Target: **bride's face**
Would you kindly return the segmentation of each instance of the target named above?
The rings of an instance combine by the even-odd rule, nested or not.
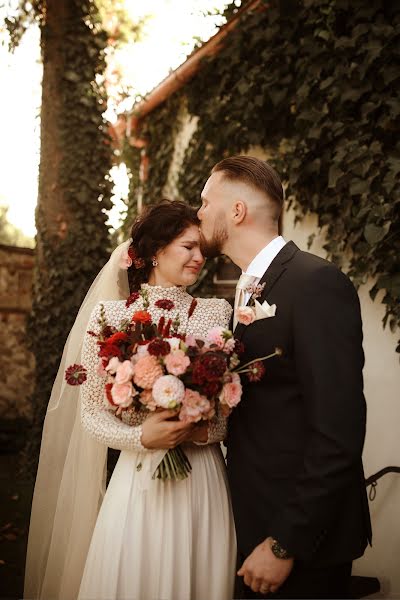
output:
[[[152,271],[148,282],[153,285],[172,286],[170,285],[187,286],[192,285],[197,279],[204,263],[204,258],[200,250],[200,236],[198,226],[191,224],[185,231],[162,250],[157,253],[156,258],[159,264]]]

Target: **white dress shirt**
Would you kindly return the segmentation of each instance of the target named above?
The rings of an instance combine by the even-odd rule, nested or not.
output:
[[[251,275],[258,279],[254,282],[257,284],[265,272],[279,252],[285,246],[286,242],[282,236],[278,236],[270,242],[256,255],[247,268],[245,272],[246,274]],[[247,303],[250,297],[250,293],[246,292],[245,295],[245,303]]]

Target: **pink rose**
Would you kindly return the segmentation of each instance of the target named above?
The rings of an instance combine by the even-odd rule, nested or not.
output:
[[[116,383],[121,384],[127,383],[131,380],[134,373],[134,368],[130,360],[126,360],[119,364],[117,370],[115,379]]]
[[[167,371],[173,375],[177,376],[182,375],[186,371],[190,364],[190,360],[188,356],[181,350],[177,350],[172,352],[165,357],[164,361]]]
[[[235,407],[240,401],[242,392],[242,388],[240,380],[240,376],[236,373],[231,373],[231,381],[224,384],[219,397],[221,404],[225,404],[231,408]]]
[[[111,394],[114,404],[121,408],[125,408],[129,407],[132,403],[133,391],[133,387],[131,383],[126,383],[120,384],[118,383],[114,383],[111,389]]]
[[[158,378],[160,378],[163,374],[163,370],[157,358],[151,355],[145,355],[136,362],[134,369],[134,383],[140,387],[147,389],[151,389]]]
[[[255,313],[252,307],[247,306],[243,306],[238,308],[236,312],[237,321],[247,326],[255,321]]]

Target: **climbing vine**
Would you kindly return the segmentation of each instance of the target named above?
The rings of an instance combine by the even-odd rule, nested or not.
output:
[[[40,442],[41,425],[66,338],[88,287],[109,255],[109,239],[105,210],[109,210],[112,184],[109,174],[112,153],[107,124],[102,115],[106,106],[106,96],[102,77],[105,67],[105,49],[108,39],[101,27],[96,6],[93,1],[68,0],[68,9],[63,13],[60,25],[47,21],[50,13],[46,13],[46,2],[34,4],[41,30],[41,43],[44,66],[49,59],[49,41],[54,39],[56,29],[63,38],[57,49],[57,70],[50,75],[57,80],[55,129],[43,132],[43,112],[42,117],[42,151],[39,181],[39,199],[36,214],[37,236],[36,264],[32,311],[28,325],[28,334],[36,361],[35,388],[32,400],[34,407],[33,433],[26,449],[27,461],[32,471]],[[45,178],[51,164],[50,147],[58,154],[56,184],[50,190]],[[17,16],[10,25],[16,33],[21,26]],[[44,97],[42,110],[54,100]],[[43,85],[45,89],[45,72]]]
[[[263,148],[287,184],[287,195],[300,219],[309,212],[317,214],[319,226],[326,232],[326,249],[329,257],[340,265],[347,261],[349,274],[357,286],[371,277],[376,281],[370,292],[372,299],[382,290],[380,298],[386,309],[384,320],[394,331],[400,323],[400,193],[400,142],[396,132],[399,128],[400,102],[398,61],[400,53],[400,8],[398,3],[381,0],[369,3],[359,0],[275,0],[261,3],[257,8],[242,15],[239,24],[216,56],[204,62],[198,73],[183,89],[190,114],[199,117],[198,126],[188,146],[179,176],[179,193],[190,202],[197,199],[212,166],[224,156],[247,151],[255,146]],[[154,147],[148,150],[154,175],[157,171],[160,148]],[[157,127],[152,113],[146,119],[146,127]],[[150,172],[148,190],[153,185]],[[159,119],[159,128],[165,127],[165,123]],[[174,119],[170,111],[166,117]]]

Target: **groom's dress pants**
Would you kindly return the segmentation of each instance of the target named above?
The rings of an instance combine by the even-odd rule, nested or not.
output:
[[[242,590],[238,589],[235,594],[235,598],[248,599],[261,599],[266,598],[272,600],[276,598],[283,599],[346,599],[350,597],[349,593],[352,562],[329,567],[319,568],[309,568],[302,566],[295,566],[291,574],[287,580],[275,594],[271,593],[264,595],[253,592],[250,588],[243,584]]]

